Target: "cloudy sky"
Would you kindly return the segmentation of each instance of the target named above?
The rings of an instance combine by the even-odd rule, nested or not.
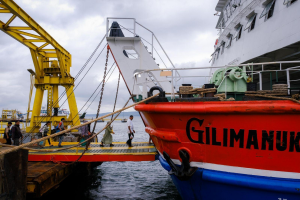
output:
[[[217,35],[215,28],[218,18],[214,16],[217,0],[206,1],[202,0],[112,0],[89,0],[85,1],[79,0],[15,0],[22,8],[67,50],[72,54],[72,64],[71,73],[74,77],[84,64],[105,34],[106,24],[106,17],[132,17],[154,32],[176,67],[191,67],[210,66],[209,61]],[[28,69],[34,69],[29,49],[1,31],[0,34],[0,109],[17,109],[25,113],[27,109],[30,83]],[[105,61],[105,53],[102,53],[89,72],[75,91],[79,111],[92,94],[103,77],[103,72]],[[114,102],[118,73],[116,70],[105,86],[103,101],[101,112],[111,112]],[[122,80],[118,99],[117,108],[121,108],[128,99],[129,94]],[[88,102],[81,112],[86,111],[90,114],[96,113],[99,99],[99,95],[87,110]],[[0,13],[0,20],[6,22],[11,15]],[[75,83],[76,85],[95,59],[93,59]],[[23,25],[17,19],[11,26]],[[109,67],[112,63],[112,57],[109,58]],[[61,107],[68,108],[67,102]],[[126,26],[131,24],[123,21]],[[64,88],[59,88],[61,93]],[[42,104],[46,106],[46,101]],[[165,60],[166,64],[171,65]],[[161,66],[163,64],[157,61]]]

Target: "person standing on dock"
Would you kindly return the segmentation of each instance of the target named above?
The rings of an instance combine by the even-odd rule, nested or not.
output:
[[[10,127],[12,126],[12,122],[8,122],[6,129],[5,127],[5,132],[4,137],[6,140],[6,144],[11,145],[12,144],[11,141],[12,133],[11,132],[11,128]]]
[[[130,115],[130,116],[127,122],[128,132],[127,130],[129,138],[126,143],[129,147],[133,147],[132,144],[132,140],[134,137],[135,130],[134,129],[132,121],[133,119],[133,115]]]
[[[110,146],[111,147],[115,146],[112,143],[112,134],[114,134],[114,130],[113,132],[111,125],[110,125],[106,127],[105,133],[101,141],[101,143],[100,147],[104,147],[104,144],[109,144]],[[112,122],[108,121],[107,124],[111,123]]]
[[[83,126],[78,129],[81,134],[81,138],[80,142],[81,142],[90,138],[93,135],[90,132],[90,124]],[[89,140],[85,143],[86,149],[88,149],[89,148],[91,140]],[[84,146],[84,142],[82,145]]]
[[[66,129],[64,127],[65,118],[62,118],[60,122],[57,126],[56,128],[56,132],[60,132]],[[64,136],[64,134],[58,136],[59,140],[58,147],[62,147],[61,143],[62,143]]]
[[[43,133],[42,131],[43,135],[42,137],[46,137],[48,135],[50,124],[51,126],[51,122],[49,120],[43,127]],[[48,142],[50,147],[54,146],[52,145],[51,144],[50,139],[49,137]]]
[[[20,142],[20,138],[23,139],[23,136],[20,129],[20,121],[16,121],[14,127],[13,125],[11,132],[12,130],[12,135],[13,145],[18,146],[19,146]]]

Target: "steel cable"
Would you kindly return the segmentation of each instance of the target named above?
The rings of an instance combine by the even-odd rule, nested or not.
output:
[[[83,77],[82,77],[80,81],[75,87],[69,96],[67,96],[67,99],[63,102],[59,108],[61,108],[68,99],[70,96],[75,90],[85,77],[86,75],[90,70],[98,59],[102,53],[104,49],[107,45],[107,43],[103,48],[90,67]],[[77,72],[76,79],[74,81],[79,77],[83,70],[87,65],[90,61],[91,59],[94,55],[102,43],[103,39],[98,45],[92,54],[81,69],[78,73]],[[72,86],[68,86],[65,90],[60,96],[54,104],[53,102],[53,105],[51,109],[58,103],[70,88]],[[40,125],[45,118],[45,117],[49,117],[48,115],[41,118],[41,120],[28,132],[30,133],[39,125]],[[31,136],[29,135],[22,140],[23,141],[28,137]],[[50,118],[51,120],[53,116],[51,116]]]
[[[98,85],[97,87],[89,98],[85,103],[74,117],[72,120],[77,116],[89,101],[94,95],[98,89],[102,84],[103,82],[101,81]],[[101,91],[101,89],[97,95],[96,95],[94,99],[89,106],[90,106]],[[109,73],[112,68],[114,65],[116,63],[112,63],[114,64],[112,65],[107,73]],[[109,77],[108,78],[106,82],[108,81],[110,77],[114,70],[113,70]],[[84,111],[86,112],[89,107]],[[75,125],[77,122],[76,120]]]
[[[114,105],[113,112],[115,111],[116,105],[118,94],[120,79],[121,74],[119,71],[119,74],[117,88],[115,99]],[[111,121],[113,118],[113,114],[111,117]]]
[[[33,149],[28,148],[28,146],[51,138],[56,137],[63,134],[71,131],[72,130],[77,129],[81,127],[92,123],[99,120],[103,119],[117,113],[119,114],[113,119],[116,119],[121,112],[137,105],[145,102],[159,95],[159,93],[138,102],[126,107],[124,107],[121,109],[111,113],[107,114],[103,116],[82,124],[73,127],[45,137],[17,146],[11,146],[13,148],[5,150],[4,150],[0,152],[0,155],[2,155],[16,151],[25,148],[30,150],[37,151],[50,152],[59,151],[75,147],[80,145],[92,139],[102,132],[110,123],[107,124],[104,129],[101,130],[97,133],[91,137],[86,140],[79,143],[75,145],[69,147],[58,149],[53,150]],[[126,106],[132,97],[132,96],[131,96],[126,103]],[[8,146],[10,145],[3,145],[4,146]],[[2,145],[2,144],[0,144],[1,147]]]
[[[107,48],[106,62],[105,65],[104,73],[102,83],[103,81],[101,91],[100,98],[97,111],[96,116],[97,119],[99,115],[99,114],[102,101],[104,91],[105,79],[107,74],[106,73],[108,61],[109,52],[109,48]],[[93,128],[92,133],[94,133],[97,123],[98,122],[95,122]]]

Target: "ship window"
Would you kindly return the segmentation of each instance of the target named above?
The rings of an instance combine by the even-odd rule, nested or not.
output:
[[[263,16],[267,17],[264,19],[268,19],[273,16],[274,8],[275,4],[275,0],[270,1],[268,4],[267,3],[262,13],[261,14],[260,18],[265,17]]]
[[[226,48],[229,48],[231,46],[232,40],[232,36],[233,38],[232,34],[230,34],[226,37],[228,37],[228,40]]]
[[[219,55],[220,47],[216,48],[216,49],[212,55],[210,56],[213,56],[213,60],[214,62],[217,58],[218,60]]]
[[[219,29],[223,29],[225,26],[225,22],[223,17],[218,24],[217,27]]]
[[[139,56],[138,55],[136,51],[132,49],[125,49],[127,50],[123,50],[123,53],[127,58],[132,59],[138,59]]]
[[[247,28],[249,32],[250,31],[254,29],[255,25],[256,17],[256,13],[254,14],[250,17],[249,16],[248,21],[246,25],[244,30],[247,30]]]
[[[229,3],[226,8],[227,17],[230,18],[231,12]]]
[[[234,3],[235,5],[240,6],[241,2],[241,0],[235,0]]]
[[[221,54],[225,53],[224,52],[225,46],[225,42],[223,40],[220,47],[221,49]]]
[[[298,0],[284,0],[284,3],[283,4],[288,6],[297,1]]]
[[[223,12],[223,18],[226,23],[228,19],[227,16],[226,9],[224,9]]]
[[[218,59],[219,58],[220,48],[219,46],[216,51],[216,58]]]
[[[241,37],[242,29],[242,25],[239,25],[237,29],[235,30],[237,30],[233,39],[239,40]]]
[[[229,3],[231,10],[231,14],[233,14],[236,8],[234,5],[234,1],[232,1]]]

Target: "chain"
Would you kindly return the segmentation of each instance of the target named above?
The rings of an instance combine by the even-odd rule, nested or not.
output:
[[[109,47],[107,47],[107,51],[106,60],[104,72],[102,83],[101,92],[100,98],[97,111],[96,118],[98,118],[99,114],[102,101],[103,93],[104,92],[105,80],[107,73],[106,75],[108,61],[109,51]],[[92,132],[93,134],[94,132],[96,127],[97,121],[95,121],[94,126]]]

